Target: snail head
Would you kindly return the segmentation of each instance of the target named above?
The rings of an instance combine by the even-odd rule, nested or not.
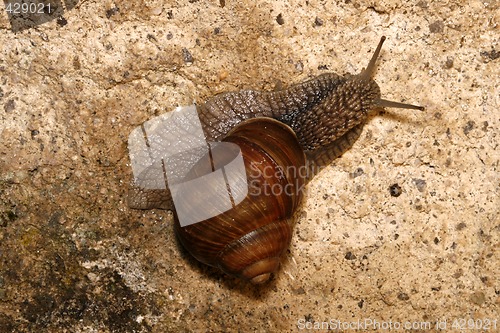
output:
[[[356,84],[356,83],[360,86],[364,87],[364,93],[365,98],[368,97],[367,100],[372,100],[372,107],[367,109],[378,108],[382,108],[387,107],[409,109],[414,109],[423,111],[424,107],[392,101],[387,100],[380,98],[380,89],[377,85],[372,78],[374,74],[376,67],[376,62],[378,58],[383,44],[386,38],[385,36],[382,36],[378,45],[367,67],[360,74],[351,76],[352,84]]]

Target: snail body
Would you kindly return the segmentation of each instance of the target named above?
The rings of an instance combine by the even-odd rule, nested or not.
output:
[[[359,74],[342,76],[332,73],[327,73],[280,91],[268,92],[248,90],[219,94],[196,108],[207,141],[224,141],[238,144],[243,155],[248,181],[260,180],[256,184],[257,194],[249,192],[245,199],[230,210],[212,218],[183,228],[176,218],[175,231],[181,242],[190,253],[200,261],[257,284],[265,282],[278,267],[280,257],[289,245],[293,229],[295,213],[302,199],[302,187],[323,167],[327,165],[351,146],[358,137],[370,111],[377,108],[392,107],[423,110],[423,107],[388,101],[381,98],[379,87],[371,77],[385,37],[380,42],[366,69]],[[129,194],[129,207],[140,209],[160,208],[172,209],[170,191],[132,188]],[[263,193],[263,186],[277,184],[282,188],[286,187],[294,189],[276,194]],[[195,166],[191,172],[195,174],[204,173]],[[196,208],[198,198],[194,198],[189,204]],[[290,174],[287,170],[308,170]],[[272,172],[264,172],[262,168],[271,168]]]

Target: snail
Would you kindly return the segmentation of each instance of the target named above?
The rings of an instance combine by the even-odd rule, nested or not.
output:
[[[219,94],[196,107],[206,140],[235,143],[240,147],[244,162],[249,189],[245,199],[226,212],[192,225],[181,226],[174,209],[175,224],[174,229],[181,243],[195,258],[204,263],[219,268],[225,273],[242,278],[256,284],[264,284],[279,267],[280,258],[289,246],[298,208],[302,200],[302,188],[323,167],[349,149],[358,137],[370,111],[378,108],[389,107],[422,110],[424,107],[384,100],[380,96],[380,88],[372,78],[377,60],[385,37],[382,37],[367,67],[360,74],[340,76],[333,73],[326,73],[283,90],[270,92],[247,90]],[[128,198],[130,207],[137,209],[173,209],[170,191],[131,187]],[[190,172],[191,176],[210,172],[196,164]],[[198,206],[204,199],[196,196],[185,205]],[[273,188],[283,189],[277,193],[267,190]]]

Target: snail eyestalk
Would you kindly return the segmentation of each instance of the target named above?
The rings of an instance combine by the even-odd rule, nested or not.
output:
[[[363,79],[370,80],[373,75],[375,71],[376,66],[376,62],[380,54],[381,49],[383,44],[387,37],[382,36],[376,49],[366,69],[365,69],[358,75]],[[375,106],[380,107],[387,107],[407,109],[424,110],[424,107],[420,106],[391,101],[379,98],[379,99],[375,101]]]
[[[378,45],[366,69],[364,69],[360,75],[361,78],[369,80],[373,75],[375,70],[375,64],[378,58],[383,44],[386,38],[385,36],[382,36]]]
[[[396,108],[409,109],[413,109],[423,111],[426,109],[422,106],[420,106],[403,103],[381,99],[379,99],[375,101],[375,105],[378,107],[389,107]]]

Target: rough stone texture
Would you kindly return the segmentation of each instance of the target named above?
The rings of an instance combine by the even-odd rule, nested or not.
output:
[[[370,319],[382,322],[446,322],[448,331],[462,319],[499,320],[500,294],[499,230],[500,185],[499,168],[499,39],[500,3],[494,0],[474,1],[364,1],[196,1],[82,1],[62,16],[33,28],[13,33],[6,13],[0,16],[0,332],[200,332],[297,331],[298,324],[334,320],[345,322]],[[376,77],[385,98],[424,105],[426,112],[389,109],[369,120],[360,139],[351,150],[316,177],[312,183],[288,253],[277,276],[266,286],[255,288],[195,262],[178,244],[173,234],[171,213],[163,211],[133,211],[126,206],[127,186],[132,178],[126,145],[129,132],[144,121],[178,106],[202,101],[219,92],[246,88],[267,89],[298,82],[327,71],[357,73],[365,66],[381,35],[388,37]],[[400,196],[391,196],[390,187],[399,184]]]

